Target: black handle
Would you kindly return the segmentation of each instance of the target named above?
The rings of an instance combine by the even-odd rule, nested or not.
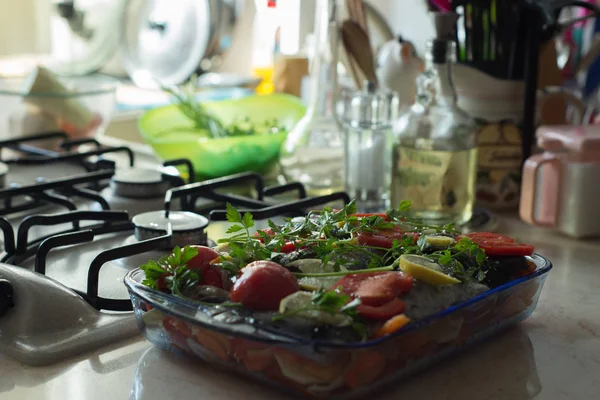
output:
[[[6,314],[10,308],[14,307],[14,292],[12,284],[8,280],[4,279],[0,279],[0,317]]]

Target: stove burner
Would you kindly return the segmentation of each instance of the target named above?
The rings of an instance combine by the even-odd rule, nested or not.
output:
[[[169,189],[170,183],[163,179],[163,175],[159,170],[147,168],[130,168],[126,169],[117,169],[116,173],[111,179],[110,185],[115,195],[130,198],[143,198],[164,196],[165,192]]]
[[[206,245],[208,239],[205,229],[209,223],[208,219],[200,215],[191,212],[179,211],[171,212],[167,218],[164,211],[155,211],[136,215],[132,220],[135,230],[135,235],[136,239],[141,240],[168,235],[172,235],[172,242],[169,246],[177,245],[182,247],[186,245]]]

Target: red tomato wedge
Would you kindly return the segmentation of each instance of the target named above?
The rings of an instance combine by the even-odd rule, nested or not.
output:
[[[533,254],[534,250],[534,245],[518,243],[512,238],[498,234],[486,232],[475,232],[463,236],[468,238],[482,248],[488,256],[527,256]]]
[[[375,320],[387,320],[395,316],[404,312],[406,307],[405,303],[399,298],[394,298],[394,299],[382,305],[378,306],[373,306],[364,304],[360,304],[357,308],[358,314],[365,318]]]
[[[403,237],[408,236],[412,237],[415,244],[420,235],[416,232],[404,232],[398,229],[382,229],[372,232],[361,232],[357,237],[358,243],[362,245],[386,248],[392,248],[394,240],[402,241]]]
[[[348,275],[338,281],[333,287],[341,288],[344,293],[352,297],[360,298],[362,304],[373,306],[379,306],[388,303],[404,292],[411,290],[413,285],[413,278],[400,272],[377,272],[373,273],[355,274]]]

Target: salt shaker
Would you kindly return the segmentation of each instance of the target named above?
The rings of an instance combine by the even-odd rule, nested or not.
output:
[[[385,210],[389,207],[391,179],[391,162],[392,148],[391,125],[399,108],[399,98],[391,92],[377,90],[373,82],[367,82],[365,90],[349,93],[345,96],[343,117],[345,153],[345,167],[344,174],[346,190],[350,197],[356,199],[357,209],[362,212],[373,212]]]

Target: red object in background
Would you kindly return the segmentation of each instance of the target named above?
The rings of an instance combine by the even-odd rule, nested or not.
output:
[[[270,8],[276,8],[276,0],[268,0],[267,3],[267,7]]]

